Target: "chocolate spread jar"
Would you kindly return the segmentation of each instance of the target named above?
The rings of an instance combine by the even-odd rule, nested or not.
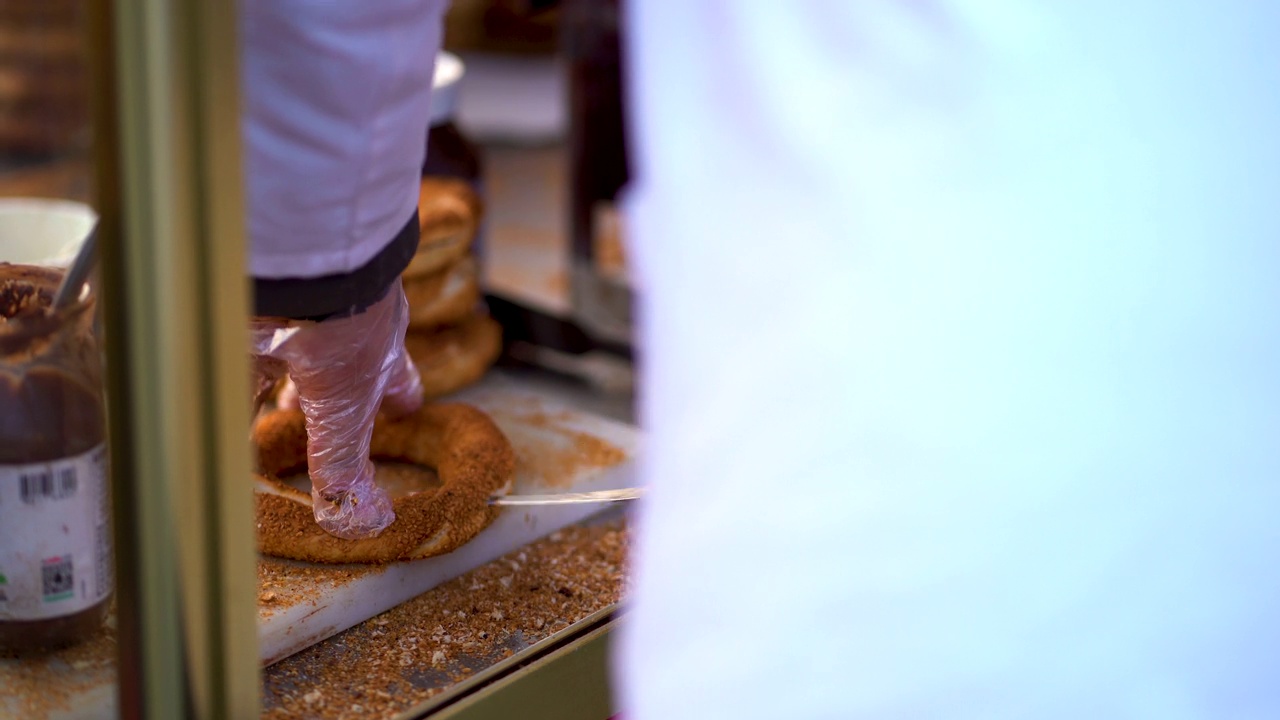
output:
[[[93,329],[93,299],[84,300],[51,317],[46,313],[63,272],[57,269],[0,263],[0,653],[13,654],[59,648],[87,638],[102,624],[113,585],[101,357]]]

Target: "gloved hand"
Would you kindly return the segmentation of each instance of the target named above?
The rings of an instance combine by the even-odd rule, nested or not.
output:
[[[374,483],[374,467],[369,455],[374,418],[379,409],[393,417],[410,413],[422,406],[423,394],[419,375],[403,347],[408,320],[407,303],[398,278],[386,296],[359,314],[315,322],[256,317],[251,323],[251,350],[254,354],[255,386],[260,400],[286,370],[296,386],[299,404],[305,416],[308,439],[308,471],[311,477],[314,516],[321,528],[335,536],[351,539],[374,537],[395,519],[388,495]]]

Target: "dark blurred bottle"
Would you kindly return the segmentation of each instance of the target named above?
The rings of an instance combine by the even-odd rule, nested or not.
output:
[[[627,285],[605,275],[600,266],[600,240],[603,221],[608,218],[629,178],[625,115],[625,70],[622,49],[622,0],[564,0],[561,4],[562,50],[568,65],[569,109],[569,217],[572,252],[572,298],[575,320],[598,339],[618,345],[631,344],[632,299]]]

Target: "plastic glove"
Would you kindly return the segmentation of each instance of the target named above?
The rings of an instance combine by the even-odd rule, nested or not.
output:
[[[275,395],[274,405],[280,409],[296,410],[300,408],[300,402],[297,388],[292,379],[286,375],[282,383],[277,382],[278,375],[267,380],[265,388],[261,390],[263,402],[279,384],[279,389]],[[388,389],[384,394],[384,404],[387,396],[396,397],[401,394],[389,385]]]
[[[391,417],[412,413],[423,404],[421,381],[403,346],[408,320],[407,303],[398,279],[383,298],[358,315],[315,322],[260,318],[251,322],[251,347],[255,357],[256,391],[269,387],[287,370],[296,386],[299,404],[306,418],[308,441],[308,471],[311,477],[314,517],[321,528],[335,536],[351,539],[374,537],[395,519],[388,495],[375,484],[370,448],[374,417],[380,408]]]

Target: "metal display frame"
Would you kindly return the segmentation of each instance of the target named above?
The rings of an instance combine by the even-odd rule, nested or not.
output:
[[[107,329],[107,388],[118,566],[119,710],[122,718],[245,718],[258,716],[260,679],[257,656],[254,533],[249,475],[249,368],[246,350],[249,285],[245,276],[235,4],[180,0],[101,0],[87,4],[94,96],[96,202],[100,217],[101,293]]]

